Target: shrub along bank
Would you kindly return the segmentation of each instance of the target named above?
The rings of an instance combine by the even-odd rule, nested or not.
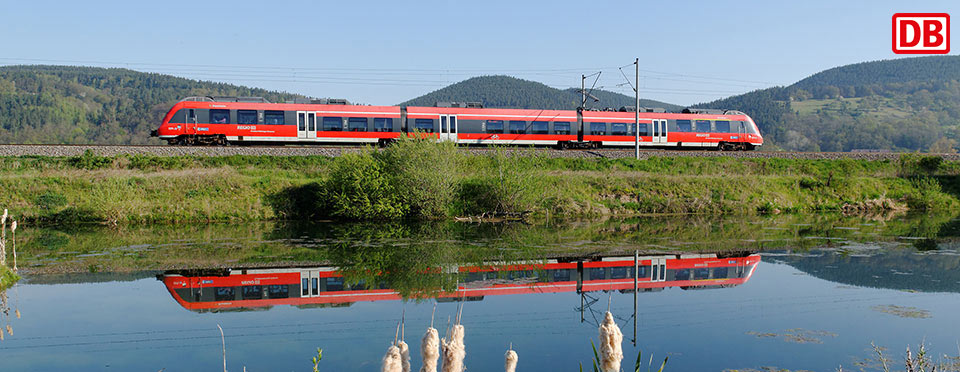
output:
[[[494,150],[485,155],[469,155],[450,145],[418,140],[404,140],[383,150],[372,150],[335,157],[280,157],[258,156],[205,157],[158,157],[135,155],[104,157],[87,154],[76,157],[0,157],[0,204],[12,207],[27,221],[46,223],[128,223],[296,219],[427,219],[485,215],[578,216],[680,213],[729,214],[900,209],[941,210],[960,207],[960,164],[933,157],[906,155],[895,161],[666,157],[643,160],[611,159],[546,158],[534,152],[517,154]]]

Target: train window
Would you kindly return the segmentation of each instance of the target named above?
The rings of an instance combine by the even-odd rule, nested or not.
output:
[[[305,113],[298,113],[298,122],[297,120],[298,126],[298,130],[301,131],[305,131],[306,129]]]
[[[302,278],[301,285],[301,296],[305,296],[309,294],[309,279],[307,278]]]
[[[265,111],[264,120],[264,124],[269,125],[285,125],[284,115],[284,111]]]
[[[243,299],[262,299],[262,286],[242,286],[242,295]]]
[[[611,279],[623,279],[628,277],[628,268],[626,267],[612,267],[611,270]],[[632,271],[632,267],[630,267],[630,271]]]
[[[548,134],[549,132],[549,127],[548,122],[544,121],[533,121],[531,127],[531,133],[534,134]]]
[[[675,271],[674,280],[689,280],[690,278],[690,270],[688,269],[678,269],[676,270]]]
[[[233,287],[215,287],[215,301],[227,301],[235,299],[235,291]]]
[[[651,275],[649,274],[650,266],[641,265],[640,267],[639,265],[639,269],[637,274],[638,278],[647,278]]]
[[[272,299],[283,298],[289,298],[289,285],[267,285],[267,294],[268,298]]]
[[[504,128],[503,124],[504,124],[502,120],[488,120],[486,123],[486,132],[489,133],[503,133]]]
[[[649,136],[649,124],[645,123],[640,123],[639,126],[639,135],[642,136]]]
[[[605,279],[606,277],[606,272],[605,268],[590,268],[589,275],[589,280],[598,280]]]
[[[359,131],[363,132],[367,131],[367,122],[368,122],[367,118],[354,118],[348,118],[348,127],[349,131]]]
[[[509,124],[510,133],[515,134],[525,134],[526,132],[526,122],[524,121],[510,121]]]
[[[713,278],[727,278],[728,276],[728,268],[726,267],[718,267],[720,268],[715,268],[713,272]]]
[[[374,131],[381,132],[389,132],[393,131],[393,118],[374,118]]]
[[[711,125],[710,120],[696,120],[695,125],[696,123],[696,132],[707,133],[711,132]]]
[[[554,134],[569,135],[570,133],[570,122],[555,122],[554,125]]]
[[[316,131],[316,117],[315,113],[309,113],[308,116],[308,130],[312,132],[312,131]]]
[[[691,132],[692,130],[692,124],[691,120],[678,120],[676,121],[677,127],[677,132]]]
[[[611,123],[611,134],[614,135],[626,135],[627,133],[627,125],[623,123]]]
[[[435,125],[433,119],[415,119],[415,129],[422,132],[429,133],[435,133]]]
[[[595,135],[605,135],[606,133],[606,123],[589,123],[590,125],[590,134]]]
[[[322,122],[322,131],[342,131],[342,117],[323,117]]]
[[[209,123],[220,124],[229,124],[229,110],[219,109],[210,109],[209,112],[210,119]]]
[[[337,277],[329,277],[325,279],[326,283],[325,290],[328,291],[341,291],[344,289],[344,285],[343,278]]]
[[[319,291],[319,285],[318,278],[312,278],[311,280],[312,284],[311,291],[313,295],[318,295]]]
[[[554,282],[563,282],[571,280],[571,270],[567,269],[559,269],[553,271],[552,278]]]
[[[237,124],[257,124],[257,111],[253,110],[237,110]]]
[[[715,121],[716,128],[716,132],[721,133],[729,133],[730,131],[730,121],[722,120],[717,120],[719,121]]]
[[[193,109],[189,109],[188,122],[192,123],[196,123],[197,120],[195,110]]]
[[[694,279],[697,280],[709,279],[710,270],[707,268],[696,268],[694,272]]]

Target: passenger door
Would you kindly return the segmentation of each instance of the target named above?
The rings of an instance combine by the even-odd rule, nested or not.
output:
[[[653,258],[651,261],[651,282],[662,282],[666,280],[666,258]]]
[[[305,270],[301,272],[301,291],[300,293],[301,297],[315,297],[319,295],[319,271],[315,270]]]
[[[298,139],[303,139],[307,138],[307,123],[306,117],[307,113],[304,111],[297,111],[297,125]]]
[[[457,140],[458,126],[457,115],[440,115],[439,126],[439,141],[451,141],[456,142]]]
[[[667,120],[658,120],[656,119],[652,121],[653,123],[653,131],[652,142],[655,144],[666,144],[668,131],[667,126]]]
[[[308,112],[307,117],[307,129],[306,138],[310,138],[314,139],[317,138],[317,122],[316,113],[312,112]]]

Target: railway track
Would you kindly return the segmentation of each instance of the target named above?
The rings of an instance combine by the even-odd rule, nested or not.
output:
[[[361,151],[364,147],[356,146],[242,146],[208,147],[156,145],[58,145],[36,144],[0,144],[0,156],[79,156],[89,150],[96,155],[107,156],[126,154],[136,154],[162,156],[181,156],[185,155],[202,156],[259,155],[274,156],[337,156],[343,153]],[[803,159],[847,159],[892,160],[900,158],[901,153],[859,152],[848,153],[838,152],[779,152],[761,151],[733,152],[688,150],[641,149],[641,158],[686,156],[699,157],[774,158]],[[633,158],[634,149],[607,148],[595,149],[571,149],[559,150],[551,148],[518,148],[505,148],[506,153],[520,154],[534,152],[551,157],[586,158]],[[469,153],[484,154],[495,149],[486,147],[463,147],[462,150]],[[960,154],[937,154],[946,160],[953,161],[960,161]]]

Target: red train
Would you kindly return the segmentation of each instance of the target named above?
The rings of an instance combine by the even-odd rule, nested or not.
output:
[[[736,150],[751,150],[763,144],[763,139],[754,121],[743,112],[706,109],[687,109],[679,113],[668,113],[661,109],[642,109],[639,127],[635,124],[634,111],[626,108],[616,111],[501,109],[482,108],[477,104],[437,104],[441,107],[368,106],[352,105],[343,100],[314,100],[289,103],[272,103],[257,97],[189,97],[175,104],[165,116],[160,127],[150,134],[173,144],[187,145],[268,144],[312,144],[327,143],[384,145],[400,137],[418,132],[446,141],[469,145],[487,144],[553,146],[560,148],[575,147],[620,147],[635,146],[635,130],[639,130],[641,146],[655,148],[682,148]]]
[[[400,294],[383,284],[359,283],[355,285],[346,282],[333,266],[332,267],[292,268],[229,270],[202,273],[171,271],[158,276],[174,299],[186,309],[204,312],[268,307],[275,305],[313,306],[343,306],[362,301],[401,300]],[[462,277],[455,292],[442,292],[437,300],[482,300],[484,296],[516,294],[601,291],[617,290],[627,292],[634,291],[634,257],[609,257],[590,261],[562,262],[551,260],[541,263],[524,263],[483,266],[465,266],[457,268]],[[722,288],[743,284],[749,280],[761,259],[759,254],[736,257],[719,257],[714,254],[696,255],[640,256],[636,291],[655,291],[670,287],[689,289]]]

